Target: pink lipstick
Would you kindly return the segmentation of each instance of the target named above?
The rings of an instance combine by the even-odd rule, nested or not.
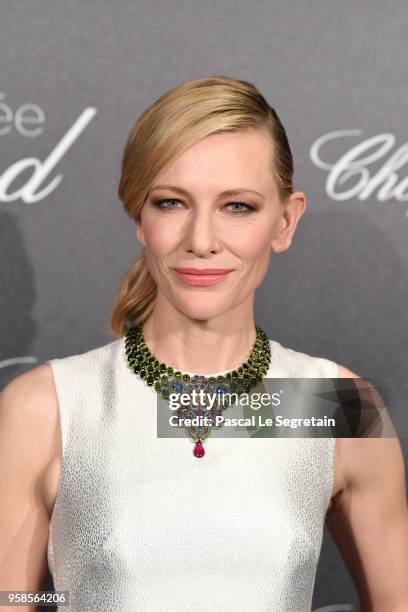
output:
[[[194,268],[173,268],[172,270],[176,273],[178,277],[186,283],[193,286],[211,286],[222,282],[232,270],[231,269],[215,268],[206,268],[202,269]]]

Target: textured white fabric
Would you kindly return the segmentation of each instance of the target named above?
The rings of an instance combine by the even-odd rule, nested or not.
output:
[[[57,391],[63,450],[62,466],[57,497],[51,520],[48,548],[48,559],[55,589],[70,591],[70,605],[60,609],[73,612],[113,611],[184,612],[191,611],[310,612],[317,563],[320,554],[325,514],[329,504],[333,485],[334,438],[239,438],[224,438],[211,435],[204,444],[206,455],[199,459],[192,455],[193,442],[188,438],[157,438],[156,393],[128,367],[123,338],[81,354],[50,360]],[[268,377],[336,378],[339,372],[335,362],[295,351],[271,339],[271,362]]]

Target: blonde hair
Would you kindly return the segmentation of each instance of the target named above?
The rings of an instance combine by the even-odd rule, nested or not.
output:
[[[285,130],[277,114],[253,84],[224,76],[213,76],[187,82],[166,92],[141,114],[132,128],[124,149],[118,194],[126,212],[134,221],[139,220],[142,207],[153,184],[179,154],[203,138],[211,134],[225,132],[238,132],[250,129],[263,129],[271,140],[271,164],[281,200],[285,201],[293,191],[293,159]],[[144,322],[152,312],[157,292],[157,286],[147,267],[144,251],[124,274],[108,322],[115,337],[122,337],[129,327]]]

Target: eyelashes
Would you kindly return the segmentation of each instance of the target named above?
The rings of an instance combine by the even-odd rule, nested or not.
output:
[[[238,201],[230,202],[224,206],[226,207],[233,206],[238,206],[242,208],[238,209],[229,209],[232,215],[245,215],[254,211],[257,211],[255,207],[247,203]],[[166,199],[161,199],[153,200],[152,203],[154,207],[162,211],[169,212],[173,211],[178,209],[174,206],[163,206],[170,202],[175,202],[180,203],[180,200],[171,198]]]

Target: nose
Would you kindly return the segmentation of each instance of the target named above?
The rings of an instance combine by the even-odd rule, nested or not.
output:
[[[190,218],[185,228],[184,243],[187,252],[192,252],[196,255],[201,257],[213,253],[219,252],[220,248],[220,238],[217,233],[217,229],[214,219],[214,212],[209,208],[204,209],[204,208],[193,210]]]

